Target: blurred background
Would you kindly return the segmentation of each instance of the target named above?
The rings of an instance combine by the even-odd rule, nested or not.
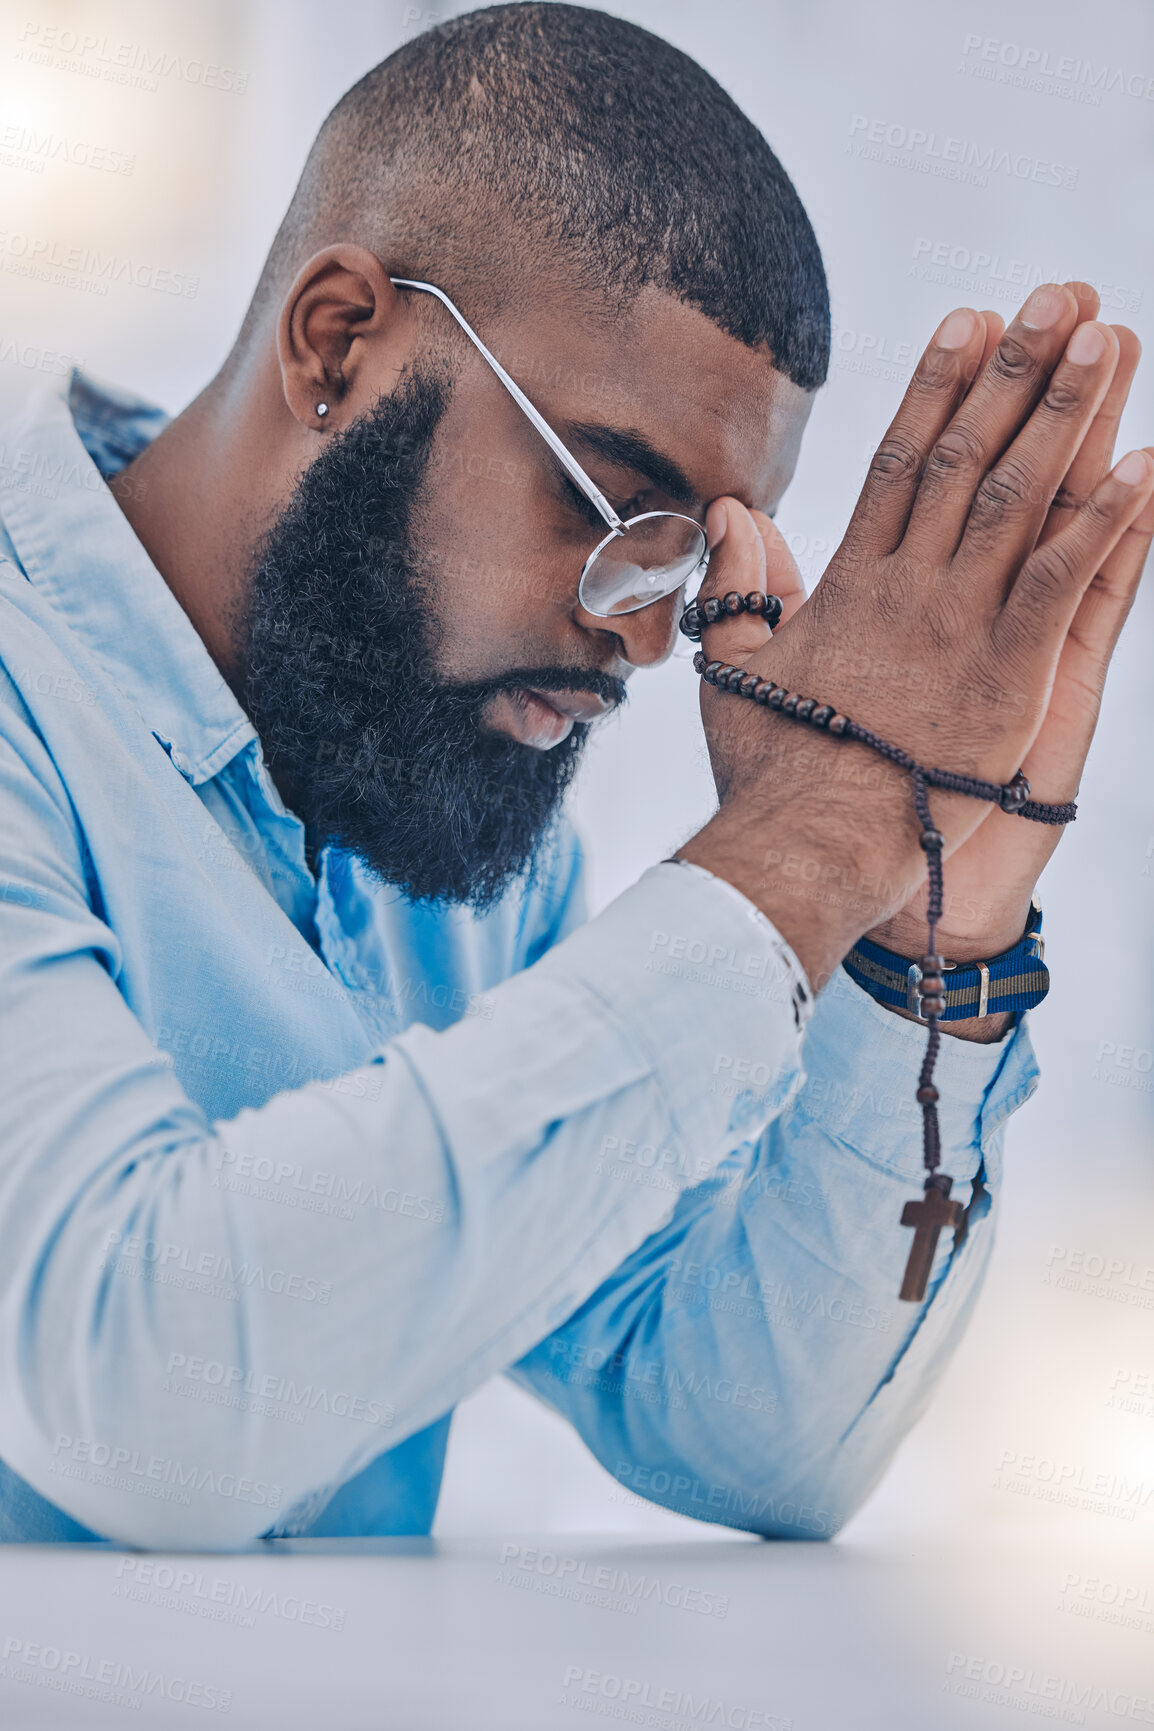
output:
[[[623,0],[613,10],[665,36],[703,62],[759,125],[793,177],[824,247],[834,303],[834,361],[779,521],[811,587],[841,537],[866,466],[922,346],[945,311],[959,303],[1012,312],[1036,282],[1078,275],[1100,288],[1104,318],[1131,324],[1150,348],[1154,330],[1150,189],[1154,152],[1154,15],[1148,2],[893,0],[873,8],[835,0]],[[1044,1071],[1042,1092],[1010,1125],[1002,1230],[980,1311],[933,1407],[846,1536],[866,1543],[1006,1523],[1066,1532],[1072,1569],[1117,1547],[1144,1546],[1147,1583],[1154,1514],[1154,1042],[1150,993],[1154,858],[1150,593],[1144,595],[1120,649],[1074,826],[1042,883],[1053,990],[1031,1028]],[[370,0],[7,0],[0,12],[0,389],[6,397],[51,382],[73,363],[179,411],[217,369],[231,342],[316,128],[341,92],[406,38],[467,7]],[[446,1534],[580,1530],[719,1535],[626,1496],[552,1413],[500,1381],[459,1409],[436,1531]],[[680,843],[713,809],[693,672],[680,656],[635,684],[627,711],[597,735],[573,802],[589,853],[595,909]],[[1118,450],[1154,439],[1154,371],[1148,361],[1133,394]],[[1107,1512],[1054,1502],[1052,1490],[1106,1476],[1117,1493]],[[39,484],[17,472],[0,430],[0,486]]]

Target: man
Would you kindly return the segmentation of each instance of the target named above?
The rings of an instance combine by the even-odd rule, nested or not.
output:
[[[925,1026],[875,1001],[839,964],[863,936],[902,957],[924,950],[923,863],[906,778],[863,751],[706,688],[702,710],[721,802],[713,820],[596,918],[582,925],[579,847],[557,811],[591,723],[622,700],[632,671],[664,659],[708,538],[706,594],[778,592],[792,617],[774,636],[752,615],[709,625],[708,652],[836,704],[923,760],[1005,782],[1023,761],[1039,800],[1071,798],[1093,726],[1097,693],[1154,528],[1154,460],[1138,452],[1105,474],[1137,347],[1080,284],[1037,290],[1005,336],[995,316],[956,311],[942,325],[874,465],[846,540],[810,602],[772,525],[829,352],[821,255],[793,188],[761,137],[698,66],[646,33],[594,11],[532,4],[473,12],[407,45],[347,94],[322,128],[234,349],[217,377],[176,420],[78,374],[7,429],[32,471],[62,476],[55,500],[15,488],[3,498],[0,939],[0,1447],[4,1536],[213,1546],[274,1533],[423,1532],[432,1521],[452,1406],[502,1370],[565,1414],[618,1480],[669,1508],[766,1534],[829,1537],[865,1495],[928,1398],[971,1309],[989,1253],[1004,1120],[1035,1086],[1021,1018],[1005,1011],[949,1021],[938,1066],[944,1156],[970,1229],[940,1241],[923,1303],[895,1299],[909,1237],[899,1215],[922,1177],[916,1089]],[[951,892],[941,946],[963,964],[1019,945],[1053,833],[957,795],[934,794]],[[879,659],[911,678],[870,678]]]

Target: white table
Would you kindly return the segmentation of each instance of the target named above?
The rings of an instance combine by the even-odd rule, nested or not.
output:
[[[1084,1548],[1061,1527],[1044,1535],[1032,1523],[1026,1543],[1004,1528],[994,1545],[931,1545],[915,1552],[841,1540],[832,1546],[739,1539],[665,1543],[562,1537],[497,1540],[290,1541],[235,1556],[146,1556],[97,1547],[0,1549],[0,1722],[6,1731],[128,1725],[196,1727],[210,1722],[283,1731],[540,1731],[612,1723],[695,1731],[702,1726],[807,1731],[964,1731],[1048,1720],[1103,1728],[1154,1723],[1154,1571],[1131,1546],[1092,1576]],[[145,1695],[141,1710],[108,1702],[117,1684]],[[1109,1588],[1138,1593],[1121,1608]]]

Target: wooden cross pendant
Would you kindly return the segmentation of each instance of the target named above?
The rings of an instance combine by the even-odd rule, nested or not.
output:
[[[914,1228],[914,1236],[899,1296],[901,1300],[918,1302],[923,1301],[940,1233],[943,1227],[950,1226],[958,1233],[964,1221],[965,1209],[959,1201],[947,1199],[953,1180],[944,1176],[940,1182],[926,1181],[924,1200],[906,1202],[901,1218],[901,1225]]]

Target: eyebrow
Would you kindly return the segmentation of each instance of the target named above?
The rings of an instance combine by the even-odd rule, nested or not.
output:
[[[659,450],[638,430],[618,428],[598,423],[571,422],[566,424],[568,439],[609,462],[638,472],[679,505],[697,507],[700,503],[699,496],[682,469],[671,457]]]

